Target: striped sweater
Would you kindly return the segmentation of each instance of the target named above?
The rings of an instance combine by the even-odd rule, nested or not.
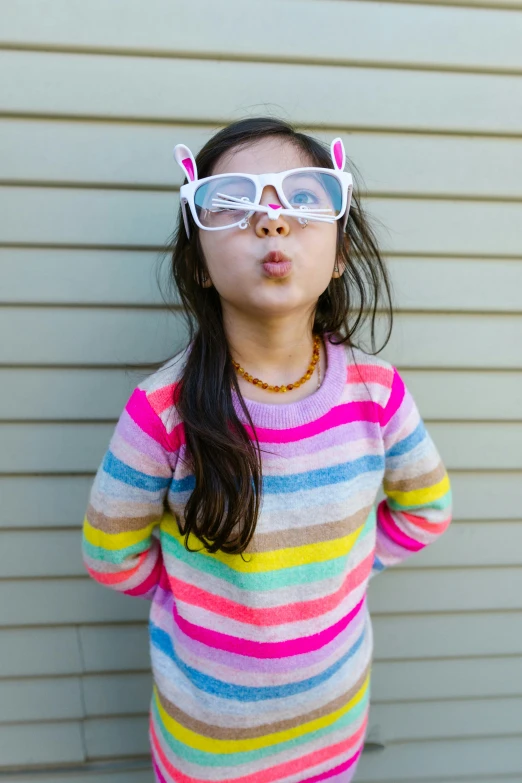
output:
[[[155,779],[160,783],[203,783],[207,781],[243,783],[347,783],[352,779],[363,747],[369,711],[372,628],[367,606],[367,586],[371,576],[425,548],[445,530],[451,519],[451,493],[447,472],[398,370],[383,359],[325,340],[327,365],[322,386],[307,398],[283,405],[246,400],[262,449],[263,491],[261,510],[254,536],[244,554],[211,553],[191,534],[188,552],[177,524],[195,483],[186,454],[183,425],[173,404],[184,355],[183,351],[134,389],[121,415],[93,484],[83,525],[83,560],[90,575],[104,586],[151,601],[149,625],[153,686],[150,708],[149,735]],[[234,391],[233,401],[241,421],[246,421]],[[382,485],[385,499],[375,499]]]

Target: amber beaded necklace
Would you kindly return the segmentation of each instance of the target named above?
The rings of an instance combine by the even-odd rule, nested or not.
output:
[[[246,380],[259,387],[274,392],[283,393],[299,387],[310,379],[314,371],[316,363],[318,366],[318,383],[317,388],[319,388],[321,382],[320,367],[320,338],[318,334],[314,338],[314,344],[312,358],[306,373],[297,381],[291,384],[279,386],[270,385],[249,374],[242,368],[238,362],[232,360],[232,363],[238,373],[240,373]]]

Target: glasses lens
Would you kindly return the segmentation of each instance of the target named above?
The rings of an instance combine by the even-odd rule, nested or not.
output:
[[[283,181],[283,191],[286,198],[295,210],[304,207],[309,210],[321,210],[321,214],[331,217],[336,217],[340,214],[342,206],[342,189],[340,181],[336,177],[325,172],[303,170],[289,175]]]
[[[194,200],[198,217],[202,225],[209,228],[216,228],[228,226],[241,221],[248,213],[248,209],[241,209],[241,202],[253,202],[255,195],[255,184],[246,177],[236,176],[222,176],[204,183],[195,191]]]

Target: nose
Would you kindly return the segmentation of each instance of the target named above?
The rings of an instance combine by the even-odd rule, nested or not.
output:
[[[269,218],[267,213],[261,212],[254,213],[256,235],[261,237],[278,235],[285,236],[290,232],[290,227],[286,217],[280,214],[278,218],[274,220]],[[266,186],[262,191],[260,203],[264,206],[270,205],[273,206],[284,206],[279,199],[277,192],[273,186]]]

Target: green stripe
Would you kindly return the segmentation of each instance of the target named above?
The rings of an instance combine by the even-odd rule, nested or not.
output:
[[[239,572],[222,562],[202,553],[187,551],[184,545],[165,531],[161,531],[161,541],[163,551],[195,569],[206,573],[228,582],[242,589],[255,590],[269,590],[303,584],[337,576],[344,573],[347,559],[353,551],[353,547],[347,554],[318,563],[313,563],[284,568],[275,569],[261,573]],[[375,527],[375,507],[369,514],[362,530],[353,546],[354,546]]]
[[[165,741],[177,756],[189,762],[208,767],[223,767],[235,766],[264,759],[282,751],[308,744],[317,739],[328,736],[332,732],[348,727],[362,715],[367,706],[369,698],[369,687],[361,700],[361,701],[331,725],[276,744],[270,744],[266,747],[250,751],[236,752],[230,753],[201,751],[191,747],[178,740],[168,732],[161,719],[154,698],[152,700],[152,709]]]
[[[86,554],[91,558],[97,560],[114,564],[122,564],[125,560],[134,555],[140,554],[148,548],[147,541],[143,540],[135,544],[125,548],[116,550],[112,550],[93,545],[83,537],[83,548]]]

